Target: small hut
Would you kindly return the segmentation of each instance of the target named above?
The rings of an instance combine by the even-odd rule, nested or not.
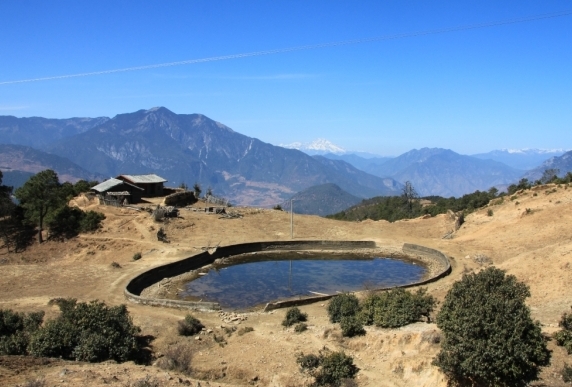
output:
[[[91,188],[91,190],[97,194],[104,204],[117,206],[128,203],[131,204],[140,202],[144,191],[145,190],[122,180],[111,178]]]
[[[144,190],[143,195],[145,197],[151,197],[164,196],[163,187],[164,189],[163,183],[167,181],[163,178],[155,174],[149,174],[145,175],[120,175],[115,178],[121,180],[136,186]]]

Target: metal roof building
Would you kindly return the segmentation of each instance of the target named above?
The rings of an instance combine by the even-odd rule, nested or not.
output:
[[[144,191],[144,189],[123,180],[111,178],[91,188],[91,190],[99,194],[105,200],[113,200],[122,202],[126,198],[129,203],[136,203],[140,202]],[[109,197],[115,197],[112,199]]]
[[[144,190],[143,196],[148,197],[163,196],[163,183],[167,181],[163,178],[155,174],[147,174],[145,175],[119,175],[116,179],[132,184]]]

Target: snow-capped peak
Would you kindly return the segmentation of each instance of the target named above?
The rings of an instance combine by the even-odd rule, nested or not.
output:
[[[323,138],[319,138],[309,143],[296,142],[289,144],[280,144],[279,146],[286,148],[299,150],[303,151],[307,151],[323,153],[327,153],[342,154],[346,153],[346,150],[334,144],[328,140]]]
[[[559,153],[561,154],[566,152],[566,150],[564,149],[542,149],[528,148],[525,148],[521,149],[502,149],[500,150],[511,154],[554,154]]]

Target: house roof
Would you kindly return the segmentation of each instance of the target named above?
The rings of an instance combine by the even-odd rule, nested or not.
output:
[[[165,179],[155,174],[148,174],[146,175],[119,175],[118,178],[122,177],[132,183],[157,183],[168,182]]]
[[[110,178],[110,179],[103,182],[91,188],[91,189],[101,193],[109,190],[113,188],[122,184],[126,184],[131,186],[140,190],[144,190],[141,188],[133,185],[126,182],[125,181],[113,178]]]
[[[105,181],[91,188],[93,190],[100,192],[104,192],[116,186],[124,183],[124,181],[112,178],[110,179]]]

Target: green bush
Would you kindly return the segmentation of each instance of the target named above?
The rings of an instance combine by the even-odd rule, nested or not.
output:
[[[487,212],[487,216],[491,217],[492,215],[493,217],[494,213],[492,209],[488,209]]]
[[[101,227],[101,222],[105,219],[105,215],[101,213],[93,211],[88,211],[82,219],[80,223],[80,232],[90,232],[95,231]]]
[[[24,313],[18,313],[11,310],[0,310],[0,355],[26,355],[31,335],[39,329],[43,321],[44,312]]]
[[[68,207],[67,205],[58,209],[49,220],[48,225],[50,232],[50,238],[59,239],[69,239],[76,236],[81,232],[88,232],[97,230],[100,226],[102,220],[105,219],[105,215],[101,213],[93,211],[83,212],[82,210],[75,207]]]
[[[353,379],[360,369],[354,365],[352,357],[348,356],[343,352],[320,351],[319,355],[309,355],[299,354],[297,357],[297,362],[300,366],[302,372],[306,372],[313,376],[315,380],[313,386],[332,386],[337,387],[341,386],[344,381],[348,379]]]
[[[424,316],[428,319],[435,306],[435,301],[433,297],[426,294],[426,289],[420,289],[416,292],[412,293],[401,288],[397,288],[389,291],[374,295],[365,299],[361,306],[359,316],[360,320],[366,325],[374,324],[379,327],[388,328],[395,328],[407,325],[418,321]]]
[[[572,354],[572,314],[564,313],[561,318],[559,325],[562,329],[554,334],[553,336],[559,346],[563,346],[567,350],[568,354]]]
[[[343,316],[340,322],[340,326],[342,331],[342,336],[347,337],[352,337],[361,335],[365,335],[365,331],[363,327],[363,323],[355,316],[347,317],[349,316]]]
[[[74,207],[68,207],[67,205],[58,209],[51,218],[48,223],[48,225],[50,232],[50,238],[57,239],[69,239],[78,235],[81,227],[81,221],[85,214],[81,209]]]
[[[294,307],[287,309],[286,315],[282,323],[283,326],[288,327],[300,322],[304,322],[307,321],[307,315],[306,313],[302,313],[299,308],[295,307]]]
[[[143,348],[138,336],[140,331],[139,327],[134,326],[125,305],[109,307],[104,303],[96,300],[88,303],[77,303],[75,299],[60,299],[55,301],[60,306],[61,314],[58,318],[49,321],[31,337],[29,351],[33,356],[48,357],[60,357],[65,359],[94,362],[113,360],[120,362],[138,359]]]
[[[187,314],[184,319],[178,322],[178,331],[179,335],[186,336],[191,336],[196,334],[200,332],[205,326],[197,319],[189,314]]]
[[[316,355],[312,354],[304,355],[303,353],[299,353],[296,360],[300,367],[301,371],[305,372],[311,370],[316,369],[320,364],[320,357]]]
[[[359,302],[356,296],[352,294],[348,293],[343,293],[332,298],[329,303],[327,309],[330,321],[330,322],[335,323],[340,322],[343,317],[350,317],[354,316],[358,313],[359,309]]]
[[[134,254],[132,259],[136,261],[137,260],[141,259],[142,257],[142,256],[141,252],[138,252]]]
[[[85,180],[80,180],[74,184],[73,188],[75,196],[79,195],[80,193],[89,192],[92,186],[90,183]]]
[[[441,350],[433,361],[447,376],[451,384],[510,386],[524,386],[537,378],[540,367],[549,364],[550,354],[542,337],[539,323],[532,320],[524,299],[530,296],[528,287],[500,269],[490,267],[478,273],[463,276],[462,280],[455,283],[446,296],[443,306],[437,317],[437,324],[443,334]]]
[[[565,383],[569,383],[572,382],[572,367],[567,364],[566,363],[561,371],[562,378]]]

